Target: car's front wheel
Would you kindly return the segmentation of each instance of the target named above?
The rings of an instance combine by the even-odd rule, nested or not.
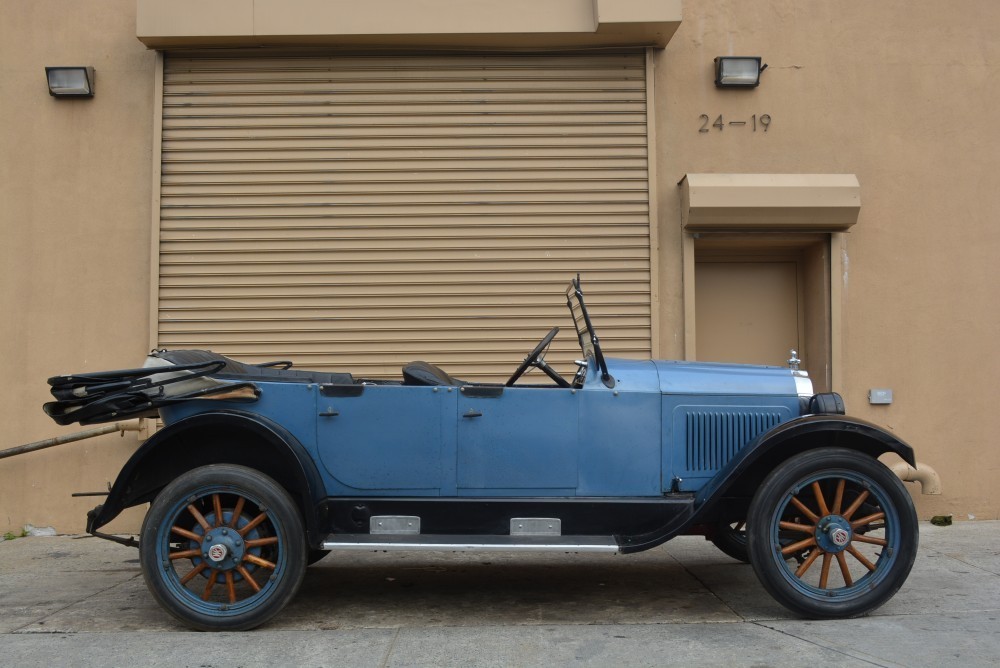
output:
[[[199,630],[246,630],[266,622],[288,603],[301,585],[306,565],[306,548],[302,520],[295,504],[286,491],[270,477],[247,467],[222,464],[199,467],[175,479],[156,496],[141,529],[140,561],[147,586],[163,608],[183,622]]]
[[[911,498],[896,476],[873,457],[842,448],[825,448],[806,452],[783,463],[768,476],[755,495],[748,514],[748,549],[752,566],[762,584],[776,600],[795,613],[810,618],[842,618],[865,614],[884,604],[899,589],[910,572],[916,554],[918,539],[917,518]]]

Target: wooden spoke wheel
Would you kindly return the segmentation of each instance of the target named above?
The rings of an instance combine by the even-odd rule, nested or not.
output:
[[[852,617],[870,612],[888,600],[904,582],[915,559],[918,537],[916,514],[908,493],[895,475],[873,457],[842,448],[822,448],[794,457],[774,470],[755,494],[748,517],[748,546],[751,563],[762,584],[779,602],[800,615],[816,618]]]
[[[294,596],[303,578],[307,555],[300,512],[286,491],[272,479],[252,469],[231,465],[210,465],[190,471],[169,484],[157,496],[143,524],[140,545],[141,564],[147,585],[162,607],[188,625],[201,630],[242,630],[258,626],[272,617]]]

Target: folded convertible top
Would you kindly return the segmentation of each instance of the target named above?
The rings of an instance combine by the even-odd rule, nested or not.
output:
[[[43,404],[43,409],[57,424],[64,425],[76,422],[82,425],[110,422],[127,418],[155,416],[161,406],[201,398],[255,401],[261,393],[253,381],[353,384],[352,374],[292,370],[290,362],[274,362],[257,365],[243,363],[206,350],[153,350],[141,368],[56,376],[48,379],[51,393],[56,400]]]

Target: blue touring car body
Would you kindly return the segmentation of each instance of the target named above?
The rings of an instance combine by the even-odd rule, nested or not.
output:
[[[152,502],[139,544],[149,588],[168,611],[192,626],[209,629],[251,628],[275,614],[298,588],[305,562],[342,549],[529,550],[632,552],[654,547],[680,533],[704,533],[730,555],[751,562],[766,588],[783,604],[805,616],[847,616],[867,612],[891,596],[907,576],[916,544],[915,516],[907,493],[875,458],[889,451],[914,464],[911,447],[879,427],[844,415],[842,400],[833,393],[815,395],[805,372],[780,367],[604,358],[577,278],[566,293],[582,357],[573,378],[564,378],[545,363],[544,353],[559,328],[552,329],[505,384],[467,383],[424,361],[405,366],[401,379],[357,379],[350,374],[301,371],[285,363],[250,366],[207,351],[154,351],[144,369],[50,378],[55,398],[45,409],[60,424],[158,415],[165,425],[128,460],[105,502],[89,513],[88,530],[95,534],[126,507]],[[534,367],[548,375],[545,384],[519,384],[521,374]]]

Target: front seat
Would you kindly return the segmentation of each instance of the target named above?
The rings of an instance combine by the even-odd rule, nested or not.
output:
[[[438,367],[423,361],[414,361],[404,366],[402,370],[404,385],[429,386],[458,386],[469,385],[470,383],[452,377]]]

